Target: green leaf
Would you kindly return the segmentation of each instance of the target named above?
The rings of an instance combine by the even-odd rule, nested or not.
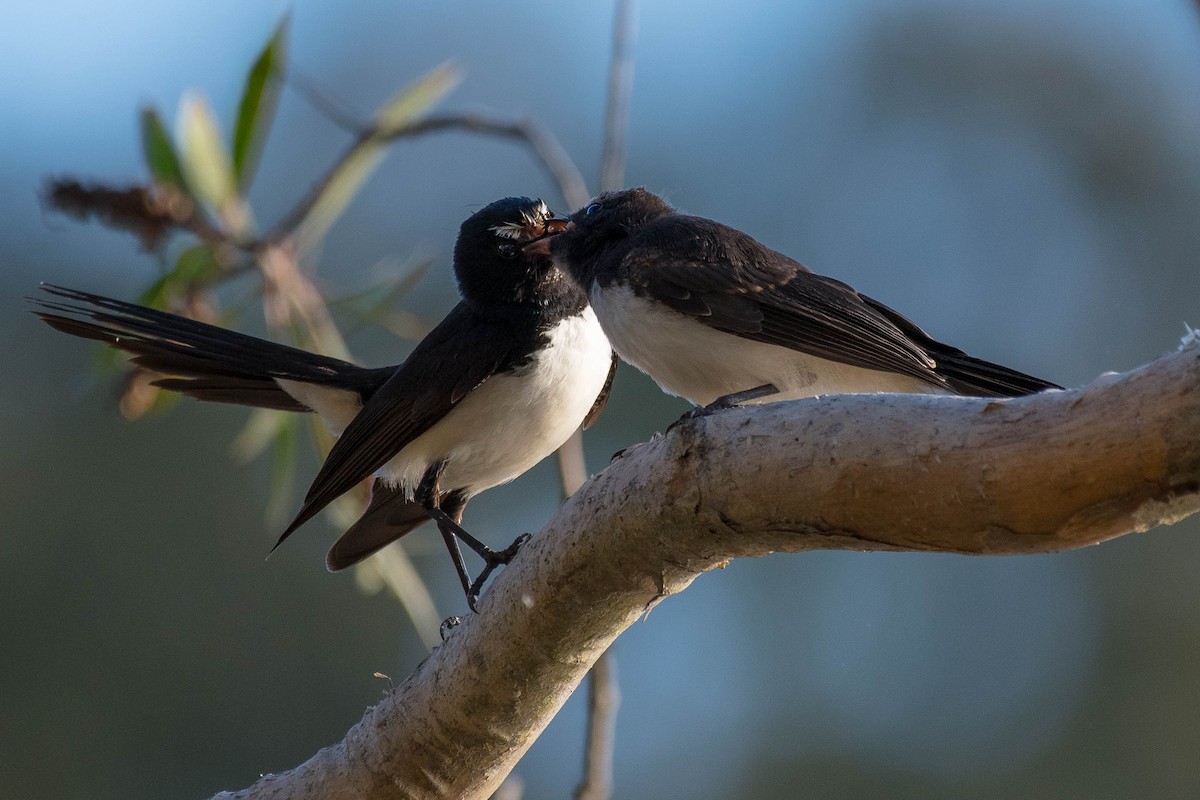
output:
[[[280,523],[291,509],[291,497],[298,455],[299,427],[299,415],[271,409],[254,409],[243,429],[232,443],[231,450],[235,459],[241,462],[247,462],[270,448],[271,472],[270,492],[266,516],[271,525]]]
[[[244,191],[249,184],[271,124],[277,103],[286,56],[286,47],[290,16],[285,14],[247,74],[239,106],[233,137],[233,171],[239,187]]]
[[[178,127],[182,140],[182,165],[188,184],[194,191],[198,199],[211,208],[219,211],[236,200],[236,186],[228,150],[223,142],[213,114],[206,100],[198,95],[189,93],[184,95],[180,105]]]
[[[221,267],[211,247],[207,245],[196,245],[181,252],[173,268],[153,282],[137,299],[137,304],[160,309],[167,309],[169,299],[182,293],[187,286],[196,285],[206,286],[214,282],[221,274]]]
[[[461,71],[448,63],[435,69],[401,91],[381,107],[374,116],[375,129],[372,134],[361,139],[325,178],[319,192],[303,216],[296,230],[296,243],[303,253],[317,243],[343,211],[381,160],[386,148],[396,131],[411,123],[447,94],[461,80]]]
[[[214,212],[227,229],[239,237],[247,237],[253,226],[253,221],[248,207],[239,194],[229,151],[223,141],[214,116],[206,100],[195,94],[185,94],[180,105],[178,129],[182,137],[182,165],[185,178],[195,197]]]
[[[268,409],[254,409],[242,430],[235,438],[231,446],[232,455],[237,461],[245,463],[258,456],[274,441],[287,418],[287,412]]]
[[[146,289],[140,294],[136,301],[140,305],[163,310],[167,308],[167,299],[169,295],[170,272],[158,278]]]
[[[178,258],[174,269],[167,277],[173,282],[178,282],[182,284],[205,286],[211,284],[220,276],[221,268],[211,247],[207,245],[196,245],[183,251]]]
[[[374,116],[374,124],[378,130],[377,137],[385,137],[393,135],[395,131],[409,124],[439,101],[462,80],[462,71],[450,62],[439,66],[400,91],[377,110]]]
[[[291,510],[292,500],[292,492],[298,457],[299,427],[298,415],[281,412],[277,412],[284,415],[274,439],[271,457],[271,474],[270,493],[267,505],[267,520],[274,525],[282,524]]]
[[[179,160],[174,148],[158,113],[153,107],[145,107],[140,111],[143,154],[148,168],[155,181],[172,186],[186,192],[184,179]]]

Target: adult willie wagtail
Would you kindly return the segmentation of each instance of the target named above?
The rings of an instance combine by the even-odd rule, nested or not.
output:
[[[681,215],[659,197],[641,188],[603,194],[572,216],[566,231],[525,247],[528,252],[551,252],[556,264],[584,289],[612,346],[623,359],[652,377],[662,389],[704,407],[842,393],[951,393],[980,396],[1017,396],[1059,386],[971,356],[935,340],[902,315],[839,281],[812,273],[806,267],[735,229],[701,217]]]
[[[62,332],[102,341],[133,354],[133,363],[166,376],[155,385],[199,399],[294,411],[315,411],[338,437],[307,494],[301,509],[275,546],[341,494],[374,474],[370,504],[361,518],[335,542],[326,558],[332,572],[359,562],[432,517],[445,540],[472,609],[489,572],[512,557],[524,536],[505,551],[493,551],[460,527],[464,506],[473,495],[518,477],[563,444],[581,422],[587,426],[605,405],[616,360],[584,294],[543,255],[523,253],[521,246],[564,226],[540,200],[507,198],[488,205],[463,222],[455,247],[453,264],[462,299],[398,367],[367,368],[149,308],[56,286],[41,287],[59,300],[38,300],[40,318]],[[456,540],[462,540],[486,561],[485,569],[471,581]]]

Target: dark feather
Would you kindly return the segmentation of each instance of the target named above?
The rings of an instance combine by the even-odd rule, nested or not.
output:
[[[337,572],[358,563],[418,527],[429,518],[427,511],[417,501],[407,499],[402,489],[385,485],[380,479],[374,479],[372,486],[370,503],[361,518],[338,538],[327,554],[326,565],[330,571]],[[467,502],[458,494],[452,494],[441,500],[441,508],[457,522],[461,521],[462,512]]]
[[[301,510],[276,543],[277,548],[288,536],[340,495],[375,472],[402,449],[444,417],[468,393],[496,373],[516,366],[512,352],[529,353],[524,341],[501,314],[487,314],[463,300],[450,312],[367,402],[334,445],[309,489]]]
[[[910,376],[935,387],[965,394],[1008,397],[1058,387],[1054,384],[971,356],[931,338],[905,317],[837,280],[814,274],[796,261],[759,243],[747,234],[711,220],[679,214],[661,198],[640,187],[602,194],[572,216],[574,227],[556,236],[550,250],[582,288],[627,283],[635,293],[713,328],[754,341],[772,344],[855,367]]]
[[[54,329],[76,336],[100,341],[130,354],[135,365],[170,377],[156,383],[164,388],[201,399],[296,411],[309,410],[281,389],[274,378],[280,378],[352,390],[365,400],[392,372],[394,368],[368,369],[335,358],[327,357],[166,312],[84,292],[43,284],[43,291],[71,302],[32,300],[41,308],[35,313]]]
[[[710,326],[757,341],[774,344],[854,366],[909,375],[939,387],[948,384],[935,370],[933,359],[891,321],[846,284],[812,273],[789,257],[765,247],[744,233],[704,218],[674,215],[648,223],[643,231],[653,248],[642,247],[625,252],[622,274],[628,275],[634,289]]]
[[[177,392],[198,400],[294,412],[310,412],[309,408],[282,391],[274,381],[263,381],[226,377],[209,379],[203,378],[164,378],[153,381],[152,385],[170,391]]]
[[[936,362],[936,370],[958,393],[977,396],[1020,396],[1050,389],[1061,389],[1061,386],[994,363],[973,357],[958,349],[933,339],[915,324],[899,313],[868,296],[861,296],[863,300],[889,319],[910,339],[922,347]]]
[[[618,355],[613,351],[611,365],[604,384],[591,408],[585,416],[582,427],[585,431],[593,424],[603,411],[607,403],[611,390],[619,361]]]

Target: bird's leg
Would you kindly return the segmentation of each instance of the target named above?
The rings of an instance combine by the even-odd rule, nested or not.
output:
[[[497,567],[508,564],[515,555],[520,546],[529,538],[529,534],[524,534],[505,550],[495,551],[463,529],[457,520],[453,518],[440,508],[435,506],[428,509],[431,516],[435,521],[455,560],[455,564],[465,591],[469,608],[473,611],[477,611],[477,602],[483,586]],[[466,571],[458,544],[459,539],[485,561],[485,566],[472,583]]]
[[[445,460],[429,468],[414,493],[414,498],[430,515],[435,522],[446,545],[465,593],[469,593],[472,581],[466,568],[465,562],[454,531],[445,524],[451,522],[451,518],[442,507],[444,502],[451,499],[441,497],[440,486],[440,479],[445,467]],[[461,519],[462,508],[465,504],[459,503],[457,509],[451,508],[457,518]]]
[[[773,384],[768,383],[756,387],[727,394],[719,397],[705,406],[693,408],[681,416],[678,422],[703,417],[722,410],[728,409],[753,400],[779,393],[778,388]]]
[[[516,554],[521,545],[529,538],[529,534],[524,534],[516,539],[509,547],[501,551],[493,550],[464,529],[460,524],[466,501],[460,493],[440,494],[440,479],[446,465],[444,460],[428,469],[415,493],[416,498],[435,521],[453,560],[471,611],[477,611],[477,600],[484,584],[497,567],[508,564]],[[467,571],[459,545],[459,541],[466,545],[485,561],[485,568],[473,582]]]
[[[756,387],[726,394],[697,410],[703,415],[730,408],[757,399],[779,393],[778,389],[774,384],[768,383]]]

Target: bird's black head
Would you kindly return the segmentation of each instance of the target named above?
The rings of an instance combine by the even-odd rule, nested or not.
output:
[[[665,200],[642,187],[600,194],[584,207],[571,215],[569,229],[553,237],[550,249],[558,264],[569,271],[579,285],[589,286],[593,278],[593,268],[596,262],[606,251],[619,244],[644,225],[677,213]]]
[[[462,224],[454,249],[454,270],[461,294],[469,300],[493,304],[531,303],[545,305],[560,291],[560,285],[569,285],[554,267],[548,254],[522,251],[524,245],[565,228],[566,220],[560,219],[540,200],[523,197],[511,197],[493,202],[471,216]]]

